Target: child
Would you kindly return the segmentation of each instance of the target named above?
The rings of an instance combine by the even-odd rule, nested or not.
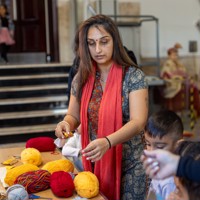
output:
[[[164,149],[169,151],[174,152],[176,145],[177,141],[181,139],[183,135],[183,126],[182,122],[180,118],[176,113],[172,111],[167,110],[165,111],[160,111],[155,113],[150,116],[147,122],[147,124],[145,128],[145,139],[147,150]],[[162,180],[156,180],[152,179],[149,191],[148,197],[152,196],[152,193],[155,193],[156,195],[161,197],[161,199],[166,199],[166,198],[169,194],[175,190],[174,178],[172,177]]]
[[[7,63],[8,61],[7,54],[10,48],[10,46],[14,44],[15,42],[12,37],[13,37],[13,31],[8,29],[10,24],[9,25],[8,13],[7,6],[5,4],[1,4],[3,5],[0,5],[0,36],[0,40],[1,56],[3,60]]]
[[[83,171],[82,161],[81,156],[81,136],[79,130],[81,128],[78,128],[77,131],[74,132],[73,136],[66,139],[61,139],[57,138],[54,143],[55,143],[58,148],[62,148],[62,155],[66,156],[67,157],[71,157],[73,159],[73,163],[74,163],[78,171]]]
[[[175,177],[176,191],[171,193],[168,198],[169,200],[172,199],[177,200],[175,199],[188,200],[200,200],[200,183],[198,182],[196,182],[184,177],[180,178],[181,177]],[[200,142],[188,141],[182,141],[180,142],[179,142],[176,150],[175,153],[180,155],[181,156],[190,156],[196,160],[200,160]],[[186,167],[188,166],[183,166]]]

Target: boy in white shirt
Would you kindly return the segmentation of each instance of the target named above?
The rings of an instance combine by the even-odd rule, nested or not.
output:
[[[166,110],[164,111],[160,111],[155,113],[150,116],[147,122],[147,124],[145,128],[145,141],[147,149],[148,150],[162,149],[174,152],[178,140],[182,139],[183,135],[183,126],[181,118],[174,112],[172,111]],[[174,177],[170,177],[162,180],[158,180],[152,179],[150,186],[148,195],[147,199],[151,200],[150,196],[152,196],[152,193],[164,200],[166,199],[171,192],[174,192],[176,187],[174,181]]]

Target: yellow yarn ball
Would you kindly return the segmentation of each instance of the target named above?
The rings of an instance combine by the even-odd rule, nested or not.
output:
[[[41,154],[37,149],[33,148],[28,148],[24,149],[21,153],[21,161],[25,164],[27,163],[32,164],[38,166],[42,163],[42,158]]]
[[[42,168],[43,170],[47,170],[48,171],[52,174],[53,172],[62,171],[69,172],[73,172],[74,170],[74,166],[72,162],[70,160],[66,159],[61,159],[59,160],[51,161],[45,164]]]
[[[99,182],[96,176],[96,175],[91,172],[87,171],[83,172],[81,172],[77,174],[74,180],[75,188],[79,196],[86,198],[91,198],[97,196],[99,192]]]
[[[18,176],[22,174],[27,172],[39,170],[40,169],[36,166],[31,164],[22,164],[22,165],[9,169],[7,169],[7,172],[4,180],[6,184],[8,184],[10,186],[14,184],[14,182]]]

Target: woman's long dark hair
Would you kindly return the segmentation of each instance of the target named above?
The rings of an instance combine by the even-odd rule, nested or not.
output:
[[[78,98],[80,101],[81,97],[82,89],[87,80],[89,76],[89,75],[93,74],[93,68],[92,59],[89,51],[87,39],[88,33],[90,27],[103,27],[104,30],[110,34],[113,40],[113,53],[112,58],[114,62],[118,64],[124,68],[126,67],[133,66],[137,67],[137,66],[130,58],[124,48],[122,42],[119,32],[119,31],[115,23],[112,19],[107,16],[103,15],[96,15],[91,17],[82,23],[76,34],[75,39],[75,45],[74,49],[76,54],[80,59],[79,69],[78,72],[77,77],[79,82],[78,87]]]

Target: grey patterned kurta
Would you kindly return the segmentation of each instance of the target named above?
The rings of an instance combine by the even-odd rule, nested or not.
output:
[[[132,138],[132,139],[124,143],[123,144],[122,167],[122,173],[121,196],[121,200],[144,200],[145,198],[147,186],[146,179],[145,171],[143,169],[142,162],[141,164],[140,157],[144,149],[143,134],[144,133],[140,133]],[[123,83],[123,98],[124,100],[122,105],[123,117],[123,122],[124,124],[129,121],[129,93],[136,90],[148,88],[148,85],[145,79],[144,73],[139,69],[137,69],[130,67],[126,73]]]

